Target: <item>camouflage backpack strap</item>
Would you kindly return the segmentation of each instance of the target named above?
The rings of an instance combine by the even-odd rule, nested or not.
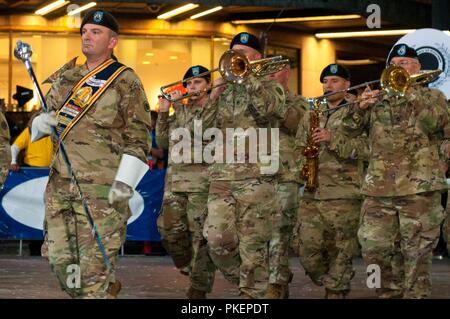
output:
[[[129,68],[118,62],[112,59],[109,59],[84,76],[72,89],[66,100],[57,112],[57,116],[58,124],[56,128],[60,141],[62,141],[68,133],[91,108],[118,76],[124,71]]]

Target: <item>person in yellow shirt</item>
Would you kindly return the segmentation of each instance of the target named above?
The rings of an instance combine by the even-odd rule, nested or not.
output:
[[[24,150],[24,166],[37,167],[49,167],[51,162],[51,158],[53,151],[53,146],[50,136],[38,140],[34,142],[31,142],[30,134],[30,130],[28,127],[24,129],[11,146],[11,159],[12,157],[10,168],[12,171],[17,172],[20,168],[17,162],[17,157],[21,150]]]

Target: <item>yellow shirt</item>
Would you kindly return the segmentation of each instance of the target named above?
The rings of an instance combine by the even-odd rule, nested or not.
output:
[[[26,128],[17,138],[14,143],[19,149],[24,150],[24,164],[35,167],[46,167],[50,166],[53,149],[53,145],[51,140],[49,136],[44,138],[39,139],[38,141],[32,142],[31,141],[29,128]]]

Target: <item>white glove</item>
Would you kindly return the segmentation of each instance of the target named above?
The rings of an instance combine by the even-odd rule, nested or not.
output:
[[[145,175],[149,168],[147,164],[143,162],[139,159],[133,156],[127,154],[123,154],[117,173],[109,193],[108,200],[111,205],[115,202],[128,199],[133,196],[134,190],[144,175]]]
[[[47,136],[51,134],[51,126],[56,126],[58,123],[54,110],[49,113],[43,113],[37,116],[33,119],[31,130],[31,141],[34,142],[45,136]]]
[[[114,181],[111,187],[108,197],[108,201],[111,205],[115,202],[119,202],[121,201],[128,200],[133,196],[134,192],[132,188],[128,185],[122,182],[118,181]]]

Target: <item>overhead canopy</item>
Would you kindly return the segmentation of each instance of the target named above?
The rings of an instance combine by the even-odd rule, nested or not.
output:
[[[194,14],[219,5],[225,8],[213,14],[205,16],[201,19],[210,20],[229,21],[253,18],[276,18],[283,7],[286,7],[280,17],[295,17],[318,16],[338,14],[358,14],[364,17],[351,22],[333,21],[303,22],[290,23],[282,27],[296,28],[306,31],[314,32],[319,31],[327,31],[339,29],[355,29],[366,28],[365,17],[371,13],[366,11],[368,6],[375,3],[380,5],[383,27],[404,28],[421,28],[431,26],[432,1],[419,1],[401,0],[397,1],[385,0],[326,0],[317,0],[313,1],[307,0],[201,0],[191,1],[169,0],[148,0],[144,1],[134,0],[110,0],[106,1],[97,1],[97,7],[109,10],[114,13],[133,18],[141,17],[150,19],[184,4],[191,2],[200,5],[196,9],[177,16],[174,20],[185,19]],[[26,1],[0,0],[0,14],[31,13],[43,6],[52,2],[48,0],[30,0]],[[64,15],[68,9],[64,7],[54,12],[49,16],[57,16]],[[69,1],[74,4],[83,5],[89,1]]]

